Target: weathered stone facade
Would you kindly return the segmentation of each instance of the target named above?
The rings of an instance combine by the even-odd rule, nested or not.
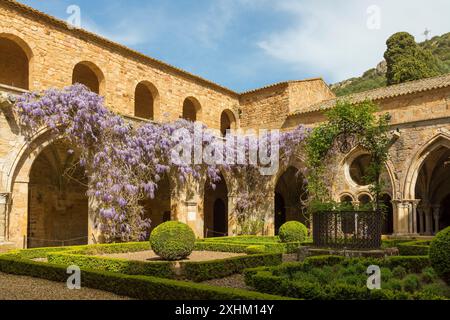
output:
[[[61,178],[61,171],[70,161],[61,146],[53,141],[50,134],[44,130],[35,136],[31,145],[25,142],[11,112],[10,94],[20,94],[28,90],[41,90],[53,87],[61,88],[79,81],[104,96],[108,106],[113,110],[129,117],[150,119],[159,122],[175,120],[181,117],[202,122],[211,128],[274,129],[290,130],[300,124],[312,126],[325,120],[323,110],[334,105],[335,96],[321,79],[285,82],[244,93],[238,93],[84,31],[68,28],[65,23],[12,1],[4,0],[0,5],[0,242],[10,242],[17,246],[61,245],[97,241],[88,215],[89,202],[82,189]],[[450,206],[450,75],[364,93],[346,98],[357,102],[368,98],[379,104],[382,112],[389,112],[392,116],[392,130],[396,132],[396,140],[391,149],[385,177],[386,183],[386,202],[392,206],[391,227],[387,226],[386,232],[399,235],[430,234],[449,224]],[[176,219],[189,224],[199,237],[233,233],[235,222],[231,214],[239,191],[235,189],[232,177],[224,173],[223,183],[214,191],[205,182],[193,187],[197,193],[171,195],[169,180],[165,183],[156,199],[145,204],[147,215],[157,224],[170,219]],[[291,219],[301,220],[296,200],[301,192],[301,185],[290,168],[282,168],[272,179],[273,192],[267,195],[267,225],[264,233],[273,234],[281,222]],[[336,200],[363,202],[370,196],[368,188],[357,181],[364,164],[363,153],[356,148],[347,155],[336,158],[332,189]],[[300,167],[302,163],[292,163],[292,167]]]

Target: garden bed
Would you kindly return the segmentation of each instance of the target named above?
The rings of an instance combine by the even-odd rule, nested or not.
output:
[[[275,294],[297,298],[319,300],[369,300],[373,299],[398,300],[415,299],[419,300],[450,299],[450,288],[436,274],[430,266],[429,258],[423,256],[393,257],[382,259],[364,258],[346,259],[340,256],[319,256],[307,258],[303,263],[288,263],[273,267],[265,267],[246,270],[245,274],[246,284],[261,292]],[[369,265],[376,265],[381,267],[381,290],[368,290],[367,285],[368,276],[366,272]]]

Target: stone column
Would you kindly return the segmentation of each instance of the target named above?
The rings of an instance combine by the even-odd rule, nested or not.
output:
[[[411,217],[412,225],[411,232],[414,234],[418,234],[418,228],[417,213],[417,209],[419,204],[421,200],[411,200]]]
[[[424,208],[425,220],[425,235],[432,235],[433,226],[432,225],[432,216],[431,207],[430,205],[426,205]]]
[[[423,208],[424,207],[421,207],[417,209],[419,214],[419,232],[421,235],[425,233],[425,214]]]
[[[437,234],[439,232],[440,228],[439,222],[440,218],[440,206],[438,205],[432,207],[433,209],[434,223],[434,233]]]
[[[397,214],[395,215],[394,216],[394,234],[397,235],[408,235],[409,233],[409,222],[410,216],[409,209],[409,205],[406,201],[398,200],[393,200],[392,202],[394,207]]]
[[[228,197],[228,236],[236,236],[238,231],[237,228],[238,228],[237,219],[235,212],[235,208],[237,199],[237,195],[233,192],[229,192]]]
[[[6,239],[6,234],[7,220],[6,222],[7,214],[8,194],[4,193],[0,193],[0,242],[4,242]]]

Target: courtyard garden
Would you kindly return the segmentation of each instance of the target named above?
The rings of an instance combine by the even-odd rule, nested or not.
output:
[[[370,257],[349,258],[341,255],[312,255],[305,258],[295,255],[301,247],[311,246],[311,242],[302,233],[302,229],[287,233],[289,240],[300,240],[284,242],[278,237],[250,236],[216,238],[196,240],[188,226],[178,222],[169,222],[155,229],[148,241],[142,242],[90,245],[84,246],[15,250],[0,255],[0,273],[26,276],[65,283],[68,279],[67,268],[74,265],[81,268],[82,288],[88,288],[135,299],[158,300],[194,300],[201,299],[224,300],[232,299],[247,300],[309,299],[318,300],[441,300],[450,298],[450,288],[448,284],[450,272],[449,229],[444,230],[433,240],[383,240],[383,248],[399,248],[400,255],[376,258]],[[369,290],[368,285],[368,266],[378,266],[381,271],[380,289]]]
[[[379,197],[384,187],[382,176],[392,138],[388,131],[390,115],[375,116],[376,106],[366,101],[356,106],[343,102],[327,113],[329,121],[311,130],[300,126],[294,132],[278,133],[280,166],[286,167],[301,154],[306,167],[295,174],[304,177],[306,199],[299,194],[298,221],[288,221],[276,231],[279,236],[267,236],[267,196],[271,179],[270,175],[262,175],[259,166],[252,164],[226,165],[221,163],[194,165],[189,162],[173,162],[173,149],[184,141],[182,137],[174,137],[174,132],[181,129],[186,135],[195,132],[195,124],[186,120],[165,124],[146,123],[136,127],[108,110],[100,97],[78,84],[62,91],[51,90],[40,95],[28,93],[18,100],[16,112],[22,126],[32,134],[43,127],[50,127],[57,137],[62,137],[77,148],[70,153],[76,153],[80,161],[73,166],[83,169],[88,181],[88,194],[97,205],[92,211],[95,232],[102,244],[79,246],[14,250],[0,255],[0,273],[66,282],[68,267],[76,266],[81,269],[81,286],[135,299],[154,300],[275,300],[298,299],[329,300],[434,300],[449,299],[450,251],[450,228],[443,230],[433,239],[382,239],[381,228],[385,213]],[[198,181],[208,181],[212,189],[222,180],[221,169],[230,172],[236,177],[236,206],[230,214],[236,218],[235,236],[199,239],[186,223],[171,221],[154,226],[145,215],[142,201],[149,198],[154,199],[163,176],[171,177],[174,193],[188,189]],[[328,167],[338,154],[345,154],[357,146],[362,148],[371,157],[365,178],[375,201],[362,205],[334,202],[332,195],[332,178]],[[206,148],[217,145],[222,138],[206,133],[201,138],[201,145]],[[273,135],[266,135],[254,141],[248,137],[244,140],[248,146],[266,144],[273,139]],[[225,153],[236,155],[239,151],[231,147]],[[370,283],[371,276],[380,277]]]

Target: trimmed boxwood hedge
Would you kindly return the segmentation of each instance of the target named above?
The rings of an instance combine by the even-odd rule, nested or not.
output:
[[[320,300],[389,300],[422,299],[438,299],[442,298],[419,293],[411,294],[403,292],[395,292],[387,289],[379,290],[370,290],[349,285],[341,284],[323,287],[319,284],[293,282],[280,275],[286,275],[290,276],[299,271],[304,271],[311,267],[321,267],[326,265],[330,266],[351,261],[351,259],[345,259],[339,256],[319,256],[307,258],[304,262],[298,262],[286,263],[279,266],[271,267],[262,267],[244,270],[245,283],[261,292],[287,296],[305,299]],[[383,259],[365,259],[365,261],[381,266],[392,267],[401,266],[410,272],[417,272],[430,265],[428,257],[420,256],[412,257],[390,257]],[[354,258],[358,260],[362,259]]]
[[[66,253],[48,253],[47,258],[49,263],[59,265],[76,265],[86,269],[107,271],[121,273],[131,275],[146,275],[167,278],[174,278],[175,274],[173,270],[174,266],[174,263],[166,261],[154,261],[150,262],[129,260],[127,259],[113,258],[76,254],[71,254],[70,251]]]
[[[213,279],[221,278],[241,272],[247,268],[253,268],[259,266],[270,266],[282,264],[282,254],[256,254],[254,255],[241,256],[230,258],[217,260],[196,262],[182,262],[180,263],[183,275],[188,279],[198,282]]]
[[[237,289],[225,288],[168,279],[159,278],[147,276],[133,276],[101,271],[95,271],[82,269],[82,286],[100,290],[107,291],[120,295],[145,300],[246,300],[285,300],[290,298]],[[66,272],[67,268],[63,266],[31,261],[3,254],[0,258],[0,272],[11,274],[35,277],[53,281],[66,282],[68,277]]]
[[[428,256],[429,254],[430,247],[431,241],[429,240],[417,240],[415,241],[401,242],[396,245],[399,250],[400,255],[405,256]]]
[[[258,237],[251,237],[242,236],[238,237],[235,237],[236,239],[230,237],[216,238],[212,238],[200,240],[196,241],[195,250],[212,251],[230,252],[239,253],[245,253],[248,246],[255,245],[264,245],[267,252],[278,253],[289,253],[291,254],[296,253],[301,244],[300,242],[293,242],[283,243],[279,242],[277,237],[267,237],[269,241],[258,240],[257,241]]]

